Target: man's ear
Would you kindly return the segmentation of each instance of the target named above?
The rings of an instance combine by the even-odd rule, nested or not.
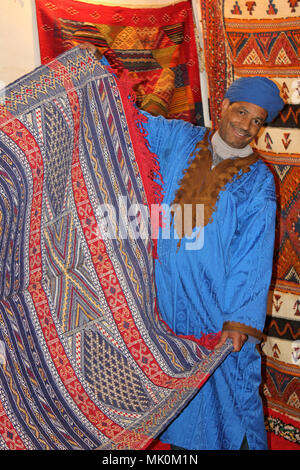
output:
[[[224,98],[224,99],[221,106],[221,114],[223,115],[230,105],[230,102],[228,98]]]

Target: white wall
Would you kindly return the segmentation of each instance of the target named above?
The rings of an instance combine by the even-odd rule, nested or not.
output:
[[[1,0],[0,13],[0,80],[7,84],[31,70],[40,64],[40,58],[36,24],[34,0]]]

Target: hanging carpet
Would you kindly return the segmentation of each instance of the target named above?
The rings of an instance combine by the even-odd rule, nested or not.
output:
[[[132,208],[150,208],[161,201],[160,186],[154,183],[153,174],[158,171],[155,156],[150,153],[141,130],[142,117],[128,96],[129,90],[128,81],[119,80],[88,51],[74,48],[8,86],[0,110],[0,227],[1,273],[0,298],[0,449],[144,449],[192,397],[231,350],[230,344],[217,351],[208,344],[215,339],[209,335],[197,341],[175,336],[159,318],[157,311],[153,275],[154,248],[150,236],[150,217],[132,217]],[[115,232],[107,232],[107,225],[115,223]],[[136,233],[132,220],[139,221]],[[121,233],[121,227],[130,227]]]
[[[36,7],[41,57],[42,63],[46,63],[70,48],[84,42],[92,43],[107,57],[110,63],[117,64],[119,73],[125,70],[129,71],[130,77],[136,81],[136,103],[142,109],[154,115],[162,115],[166,117],[180,119],[199,124],[203,124],[198,58],[194,29],[192,6],[188,0],[177,4],[158,8],[128,8],[120,6],[111,6],[99,5],[73,0],[36,0]]]
[[[300,155],[299,151],[300,137],[300,79],[299,39],[300,35],[300,2],[287,0],[263,0],[259,2],[234,0],[200,0],[204,34],[206,66],[209,88],[211,114],[213,125],[217,126],[221,113],[221,105],[226,89],[234,79],[244,76],[266,76],[276,83],[285,102],[285,106],[276,119],[271,123],[263,128],[253,145],[274,175],[277,199],[277,218],[272,281],[263,340],[261,348],[263,366],[262,371],[262,394],[265,410],[265,420],[268,437],[269,449],[300,449],[300,255]]]

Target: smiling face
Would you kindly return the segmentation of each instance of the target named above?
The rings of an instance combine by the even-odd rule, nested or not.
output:
[[[228,99],[224,99],[222,106],[222,115],[219,126],[219,133],[222,139],[230,146],[236,148],[244,148],[255,138],[263,124],[267,116],[267,111],[259,106],[246,102],[240,102],[230,103]]]

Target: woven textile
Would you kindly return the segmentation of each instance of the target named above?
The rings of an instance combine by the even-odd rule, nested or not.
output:
[[[300,389],[299,385],[300,377],[300,303],[299,296],[291,293],[276,290],[270,293],[270,298],[265,329],[265,338],[262,344],[263,357],[264,361],[262,390],[265,409],[266,428],[268,432],[270,448],[275,449],[299,449],[300,441]]]
[[[300,392],[299,361],[295,359],[299,342],[300,249],[299,215],[300,211],[300,157],[299,152],[300,136],[299,125],[300,103],[299,95],[300,83],[299,39],[300,29],[300,5],[298,1],[280,0],[263,0],[259,2],[236,0],[200,0],[204,31],[205,54],[210,98],[210,108],[213,125],[217,126],[220,116],[221,103],[228,85],[237,77],[258,75],[270,77],[278,85],[286,105],[276,120],[262,130],[254,145],[273,173],[276,185],[278,205],[272,286],[265,332],[265,339],[262,345],[263,365],[263,381],[262,388],[266,414],[266,426],[269,433],[270,447],[275,449],[300,447]]]
[[[139,107],[155,115],[164,115],[165,117],[178,118],[197,123],[202,123],[202,113],[199,72],[191,2],[186,1],[163,8],[137,9],[126,8],[118,6],[114,7],[84,3],[73,0],[54,0],[50,2],[43,0],[36,0],[37,15],[42,63],[46,63],[67,49],[83,42],[90,42],[99,48],[114,65],[118,62],[118,71],[129,70],[131,78],[136,82],[135,90]]]
[[[75,48],[17,81],[6,89],[6,103],[1,106],[0,121],[1,162],[0,177],[1,292],[0,309],[0,448],[5,449],[139,449],[147,447],[158,433],[192,396],[229,352],[229,344],[220,353],[204,346],[202,342],[174,336],[159,319],[155,306],[152,244],[149,235],[149,218],[143,218],[147,236],[121,235],[120,227],[126,227],[132,219],[130,211],[134,204],[144,207],[159,201],[159,187],[153,184],[150,170],[155,169],[155,156],[150,154],[140,130],[138,110],[128,98],[129,81],[119,81],[89,53]],[[107,221],[103,212],[98,209],[105,204],[106,211],[118,210],[118,229],[115,237],[103,236]]]

